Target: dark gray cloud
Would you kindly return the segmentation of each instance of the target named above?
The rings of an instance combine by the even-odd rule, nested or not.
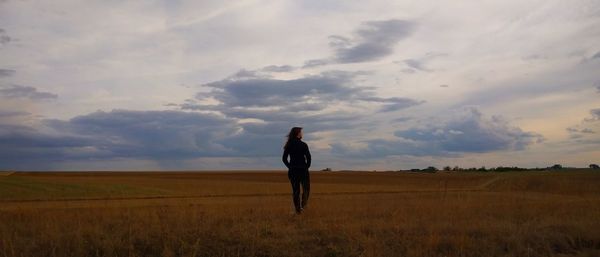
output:
[[[409,36],[415,28],[415,24],[409,21],[393,19],[392,20],[376,21],[371,21],[363,22],[360,27],[354,33],[354,38],[349,38],[337,35],[333,35],[329,37],[330,41],[329,45],[334,51],[334,56],[330,58],[310,60],[305,63],[304,67],[311,67],[323,65],[331,63],[354,63],[378,60],[393,53],[395,45],[401,40]]]
[[[232,80],[237,79],[243,79],[262,78],[266,78],[270,77],[263,74],[258,70],[253,70],[241,69],[239,71],[227,78],[228,79]]]
[[[575,127],[570,127],[566,128],[566,130],[571,133],[584,133],[591,134],[595,133],[592,129],[588,128],[584,128],[580,129]]]
[[[43,133],[33,128],[19,125],[0,125],[0,143],[3,149],[7,149],[16,150],[20,148],[30,149],[35,148],[66,148],[90,146],[94,140],[88,138],[77,136],[61,134]]]
[[[221,138],[233,134],[238,129],[234,121],[214,114],[193,113],[178,111],[146,111],[114,110],[110,112],[101,111],[75,117],[68,121],[61,121],[53,120],[47,121],[47,125],[61,131],[67,131],[73,134],[82,135],[88,135],[107,140],[104,150],[109,151],[114,157],[138,157],[160,159],[174,159],[204,156],[220,156],[234,153],[236,149],[227,149],[217,142]]]
[[[286,106],[295,103],[306,101],[311,98],[330,99],[347,99],[363,91],[363,89],[348,86],[355,75],[351,73],[341,72],[336,72],[290,80],[280,80],[264,78],[237,79],[233,80],[228,79],[210,83],[204,85],[214,89],[208,93],[200,93],[196,96],[199,100],[208,97],[212,97],[218,100],[223,104],[229,107],[253,107]]]
[[[312,59],[314,60],[309,60],[304,62],[303,68],[307,68],[320,66],[325,65],[332,63],[332,61],[327,59]]]
[[[9,44],[9,43],[14,40],[8,35],[7,35],[5,30],[0,28],[0,46],[3,46]]]
[[[114,110],[109,112],[100,111],[75,117],[69,120],[43,120],[43,126],[39,128],[17,125],[0,124],[0,168],[47,168],[51,163],[76,160],[102,160],[118,158],[165,160],[178,160],[199,157],[223,157],[272,155],[278,152],[284,136],[264,135],[250,130],[246,132],[233,120],[214,114],[177,111],[148,111]],[[252,152],[262,147],[262,153]]]
[[[8,77],[13,76],[16,72],[15,70],[9,69],[0,69],[0,77]]]
[[[12,85],[10,86],[0,87],[0,96],[6,98],[27,98],[33,100],[38,100],[55,99],[59,96],[52,93],[38,91],[35,87],[16,85]]]
[[[53,133],[43,132],[28,126],[4,124],[0,124],[0,169],[19,169],[23,170],[32,169],[46,169],[50,167],[50,162],[59,162],[69,160],[94,157],[103,154],[97,149],[104,144],[102,140],[98,141],[97,139],[88,137],[61,133]]]
[[[394,134],[399,137],[411,140],[427,142],[440,146],[444,151],[453,152],[487,152],[501,150],[521,150],[531,143],[543,140],[542,136],[535,133],[522,131],[520,128],[511,126],[499,116],[492,116],[490,120],[486,118],[475,108],[467,108],[465,114],[458,118],[447,122],[441,125],[430,124],[430,126],[397,131]]]
[[[511,126],[505,120],[498,116],[493,116],[489,118],[484,117],[477,109],[472,107],[465,109],[457,116],[444,122],[431,123],[421,126],[404,130],[398,130],[393,134],[398,138],[394,140],[377,139],[364,141],[366,147],[356,148],[343,144],[332,144],[332,151],[337,154],[348,155],[360,155],[372,157],[379,157],[389,155],[403,155],[426,156],[436,155],[445,156],[459,156],[465,153],[480,153],[507,150],[522,150],[531,144],[540,142],[544,140],[542,136],[533,132],[526,132],[517,127]]]
[[[445,53],[440,53],[430,52],[419,58],[415,58],[407,59],[401,62],[395,61],[396,62],[393,62],[398,64],[402,63],[409,67],[408,69],[404,69],[403,72],[408,73],[413,73],[417,71],[421,71],[430,72],[434,71],[433,69],[429,68],[428,68],[426,64],[430,62],[434,59],[448,55]]]
[[[590,113],[592,116],[593,117],[584,119],[584,121],[589,121],[587,122],[596,121],[600,120],[600,108],[595,108],[597,109],[592,109],[591,108]]]
[[[587,135],[591,134],[595,134],[595,131],[589,128],[577,128],[580,126],[574,126],[572,127],[567,127],[566,130],[569,134],[569,137],[572,139],[579,139],[583,138]]]
[[[240,107],[272,107],[271,112],[294,111],[316,111],[321,110],[331,104],[359,101],[383,104],[381,111],[395,111],[423,103],[413,99],[398,97],[387,98],[374,96],[373,88],[356,86],[354,81],[356,77],[365,74],[361,72],[328,71],[317,75],[312,75],[296,79],[285,80],[257,77],[247,77],[242,79],[238,76],[206,84],[204,85],[213,89],[209,92],[202,92],[195,95],[198,100],[213,98],[219,101],[220,105],[205,105],[195,106],[191,104],[182,104],[183,109],[204,109],[219,110],[234,117],[238,110],[234,109]],[[252,111],[240,111],[246,114],[245,119]],[[257,115],[262,115],[265,111],[257,111]]]
[[[404,63],[411,68],[415,70],[427,71],[431,71],[425,67],[424,66],[424,61],[415,59],[406,59],[408,60],[404,60]]]
[[[288,65],[280,65],[282,66],[275,65],[271,65],[262,68],[261,71],[268,72],[290,72],[295,70],[295,67]]]

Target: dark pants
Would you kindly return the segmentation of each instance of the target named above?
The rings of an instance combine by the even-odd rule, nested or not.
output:
[[[292,189],[293,202],[296,210],[297,211],[306,206],[308,200],[310,188],[310,179],[308,170],[304,168],[300,169],[290,168],[292,169],[288,169],[288,177],[291,183]],[[300,198],[300,186],[302,186],[302,198]]]

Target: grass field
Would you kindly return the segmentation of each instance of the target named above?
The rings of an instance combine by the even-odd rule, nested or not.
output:
[[[568,170],[551,172],[452,173],[364,172],[311,172],[311,196],[305,213],[298,215],[293,214],[290,185],[285,172],[238,171],[224,172],[119,172],[7,173],[0,175],[0,256],[600,256],[600,172],[588,170]]]

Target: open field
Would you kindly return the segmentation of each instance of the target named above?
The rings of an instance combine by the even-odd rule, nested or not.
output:
[[[0,256],[600,256],[600,172],[588,170],[571,170],[550,172],[460,173],[352,172],[311,172],[311,195],[306,212],[298,216],[293,214],[290,186],[285,172],[92,172],[34,173],[18,172],[0,176]]]

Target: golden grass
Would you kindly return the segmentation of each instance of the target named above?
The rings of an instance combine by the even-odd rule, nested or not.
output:
[[[13,174],[15,172],[9,171],[0,171],[0,176],[8,176]]]
[[[294,215],[287,176],[284,172],[165,173],[18,173],[0,178],[0,256],[600,256],[600,173],[580,172],[439,173],[435,174],[352,172],[311,172],[311,197],[306,212],[298,216]]]

